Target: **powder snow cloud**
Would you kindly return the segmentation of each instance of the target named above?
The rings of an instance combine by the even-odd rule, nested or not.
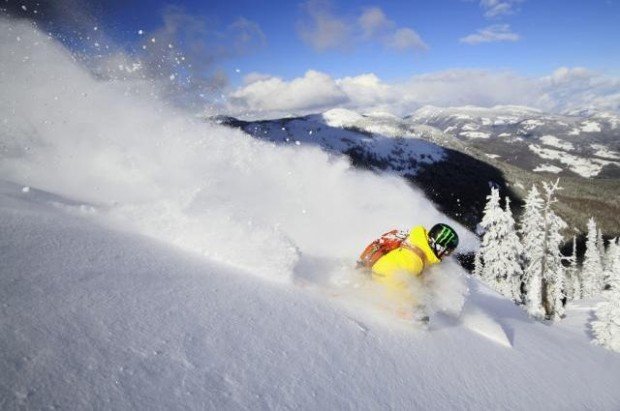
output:
[[[364,112],[379,110],[405,115],[424,105],[452,106],[473,105],[488,107],[507,104],[528,106],[548,111],[559,112],[587,107],[620,112],[620,78],[614,77],[579,67],[572,68],[562,67],[543,77],[528,77],[509,71],[498,71],[463,69],[456,69],[413,76],[406,81],[394,83],[384,81],[372,73],[334,79],[328,74],[310,70],[302,77],[289,80],[271,76],[252,74],[246,78],[247,83],[230,93],[228,112],[237,115],[247,115],[260,112],[263,116],[270,112],[280,114],[306,114],[336,107],[342,107]]]

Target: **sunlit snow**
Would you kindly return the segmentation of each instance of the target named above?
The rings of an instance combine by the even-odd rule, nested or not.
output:
[[[573,172],[587,178],[596,176],[600,173],[603,167],[611,163],[612,162],[595,158],[585,158],[572,155],[563,151],[546,148],[533,144],[528,146],[530,150],[543,159],[559,161],[567,166]]]
[[[540,138],[541,142],[546,145],[565,150],[574,150],[574,147],[572,143],[564,141],[554,136],[550,135],[545,135]]]

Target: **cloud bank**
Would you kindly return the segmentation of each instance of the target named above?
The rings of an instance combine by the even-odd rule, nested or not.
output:
[[[473,105],[488,107],[499,105],[523,105],[547,111],[558,112],[589,107],[620,112],[620,79],[578,67],[574,68],[562,67],[546,76],[536,77],[526,77],[510,71],[496,71],[465,69],[456,69],[414,76],[403,82],[388,83],[371,73],[351,77],[333,78],[327,74],[310,70],[302,77],[286,81],[277,77],[253,74],[246,78],[247,84],[231,92],[227,109],[229,113],[240,116],[299,115],[322,111],[335,107],[342,107],[364,112],[380,110],[404,116],[424,105],[450,106]]]

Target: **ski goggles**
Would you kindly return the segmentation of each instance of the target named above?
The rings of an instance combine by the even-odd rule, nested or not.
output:
[[[431,241],[431,247],[437,257],[437,258],[442,259],[447,256],[451,255],[454,250],[454,248],[452,247],[444,246],[434,241]]]

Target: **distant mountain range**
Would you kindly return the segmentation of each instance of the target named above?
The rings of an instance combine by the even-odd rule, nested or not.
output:
[[[560,178],[563,187],[557,207],[560,214],[570,225],[583,233],[588,217],[593,216],[607,235],[620,235],[620,116],[610,113],[585,110],[558,115],[518,106],[442,108],[427,106],[404,118],[381,112],[361,114],[346,109],[334,109],[321,114],[272,120],[244,121],[235,118],[219,116],[208,118],[213,122],[239,128],[256,138],[284,145],[316,145],[329,152],[348,155],[354,165],[383,173],[387,172],[401,175],[426,192],[441,210],[472,229],[479,223],[490,185],[497,186],[518,205],[532,184]]]
[[[494,158],[500,158],[508,163],[532,172],[541,172],[563,176],[579,176],[589,178],[620,178],[620,117],[614,114],[587,110],[559,115],[546,113],[523,107],[501,106],[493,108],[468,107],[448,108],[424,107],[405,120],[413,124],[425,124],[466,143],[467,146],[474,147]]]

